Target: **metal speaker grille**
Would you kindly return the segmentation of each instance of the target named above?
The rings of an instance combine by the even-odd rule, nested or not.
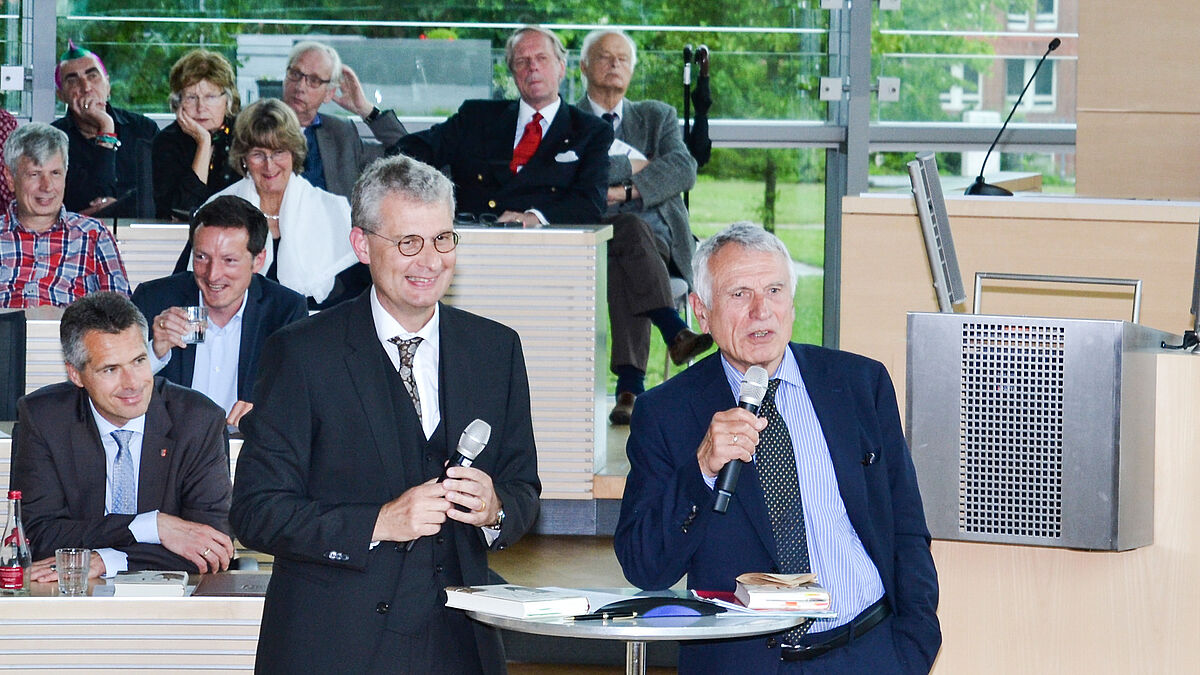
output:
[[[1060,538],[1062,522],[1064,342],[1064,327],[967,323],[962,328],[959,478],[959,529],[965,533],[1051,538]]]

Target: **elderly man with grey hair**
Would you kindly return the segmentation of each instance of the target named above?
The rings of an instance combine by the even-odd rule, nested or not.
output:
[[[351,242],[360,260],[369,265],[373,287],[358,298],[277,331],[265,344],[253,409],[241,421],[246,441],[239,458],[231,519],[241,542],[275,556],[274,575],[266,597],[257,654],[259,672],[501,673],[505,667],[498,633],[444,606],[446,586],[487,584],[487,551],[506,548],[532,526],[538,512],[540,491],[525,364],[518,334],[503,325],[440,303],[452,280],[460,236],[454,229],[454,193],[450,181],[430,166],[399,155],[374,162],[364,173],[353,191]],[[472,421],[489,424],[491,438],[470,467],[450,466],[445,481],[436,481]]]
[[[902,431],[892,382],[882,364],[858,355],[790,341],[796,278],[786,246],[775,236],[750,223],[738,223],[711,237],[696,251],[692,303],[703,328],[711,333],[720,350],[640,397],[633,413],[627,450],[631,467],[613,543],[627,580],[643,590],[667,589],[686,575],[688,588],[733,592],[737,575],[747,572],[813,573],[831,593],[835,618],[810,621],[793,630],[759,637],[681,645],[678,670],[682,673],[925,673],[930,669],[942,642],[937,615],[938,583],[913,463]],[[738,405],[743,381],[757,366],[766,385],[757,416]],[[732,485],[718,478],[735,461],[741,477]]]
[[[29,122],[12,133],[4,144],[4,177],[13,188],[15,198],[0,218],[0,307],[20,308],[44,305],[65,306],[91,292],[105,290],[129,294],[130,288],[114,237],[99,221],[66,210],[63,205],[68,161],[68,137],[66,133],[47,124]]]
[[[670,280],[673,275],[691,284],[691,259],[695,244],[682,194],[695,184],[697,164],[685,146],[675,109],[659,100],[631,101],[625,98],[637,61],[636,45],[628,35],[616,29],[599,29],[588,34],[582,43],[580,69],[586,80],[587,92],[577,105],[601,118],[614,128],[615,138],[608,154],[607,207],[604,221],[613,224],[613,237],[608,250],[608,301],[612,335],[610,369],[617,375],[616,402],[609,419],[614,424],[628,424],[637,395],[643,392],[650,345],[651,324],[657,328],[674,363],[683,364],[710,349],[712,337],[692,331],[675,310]]]
[[[328,44],[308,40],[295,43],[290,54],[283,84],[283,101],[297,113],[308,147],[302,176],[313,185],[332,193],[349,197],[354,184],[363,168],[408,133],[393,111],[383,112],[368,99],[354,70],[343,63],[337,51]],[[350,120],[334,116],[323,116],[318,112],[321,105],[331,101],[361,117],[378,142],[363,142],[356,125]]]
[[[566,50],[556,34],[539,26],[525,26],[516,30],[506,42],[506,62],[521,97],[518,101],[468,100],[449,119],[424,131],[404,137],[393,150],[447,170],[455,185],[459,211],[482,220],[489,219],[532,227],[548,224],[598,224],[604,211],[608,171],[607,153],[613,137],[611,127],[563,100],[558,92],[566,72]]]
[[[54,551],[63,547],[92,548],[90,577],[110,577],[123,570],[166,569],[205,573],[227,569],[234,551],[227,520],[231,493],[224,411],[204,395],[153,376],[148,355],[146,319],[128,297],[114,292],[97,292],[80,299],[65,310],[60,323],[60,337],[69,381],[46,386],[20,399],[17,409],[21,432],[12,467],[12,485],[23,492],[25,526],[35,561],[30,576],[35,581],[55,580]]]

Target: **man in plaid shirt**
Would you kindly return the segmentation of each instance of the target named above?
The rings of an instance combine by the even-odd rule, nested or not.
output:
[[[4,175],[14,188],[15,198],[0,218],[0,307],[21,308],[42,305],[65,306],[91,292],[105,290],[130,294],[130,289],[114,236],[96,220],[66,211],[63,204],[67,166],[68,137],[64,132],[42,123],[30,123],[16,130],[4,144]]]

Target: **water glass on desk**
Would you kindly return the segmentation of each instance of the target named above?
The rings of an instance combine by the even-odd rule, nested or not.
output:
[[[91,550],[84,548],[60,548],[55,551],[55,567],[58,577],[59,594],[67,596],[82,596],[87,594],[90,563]]]
[[[186,344],[196,344],[204,342],[207,323],[207,308],[203,306],[189,306],[183,308],[187,316],[188,327],[188,331],[183,335],[183,339]]]

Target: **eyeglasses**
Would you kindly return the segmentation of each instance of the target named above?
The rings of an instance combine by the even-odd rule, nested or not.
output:
[[[330,84],[331,79],[321,79],[318,75],[306,73],[294,68],[288,68],[286,72],[286,78],[290,81],[296,83],[304,80],[310,88],[316,88]]]
[[[179,99],[183,105],[190,106],[194,106],[202,102],[206,108],[215,104],[227,94],[223,92],[219,94],[207,94],[200,96],[193,94],[183,96]]]
[[[419,235],[406,235],[397,241],[370,230],[364,230],[395,245],[402,255],[409,257],[417,255],[423,248],[426,239]],[[459,242],[459,236],[457,232],[447,230],[432,237],[433,246],[436,251],[442,253],[448,253],[455,250]]]
[[[247,163],[258,165],[264,165],[268,160],[277,165],[281,163],[286,156],[290,156],[290,151],[281,149],[268,152],[263,150],[255,150],[247,153],[246,157]]]

